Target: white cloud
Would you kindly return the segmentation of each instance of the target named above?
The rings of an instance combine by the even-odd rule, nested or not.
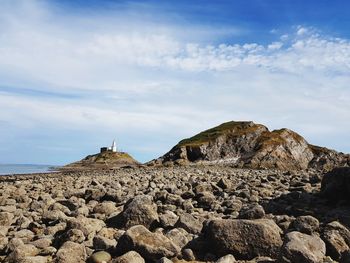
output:
[[[29,131],[35,132],[46,127],[63,143],[65,136],[58,134],[65,130],[76,130],[90,138],[111,136],[114,131],[124,139],[133,138],[132,147],[141,157],[143,150],[149,152],[154,144],[153,158],[161,154],[179,139],[222,122],[234,119],[247,119],[266,124],[273,128],[287,127],[295,129],[313,142],[350,151],[350,145],[338,143],[341,138],[348,141],[350,126],[345,120],[350,116],[349,99],[350,40],[326,36],[312,28],[298,27],[268,44],[250,43],[241,44],[229,43],[214,44],[206,40],[217,37],[212,28],[155,22],[146,20],[128,19],[122,14],[93,18],[64,16],[42,1],[24,1],[7,1],[0,11],[0,86],[27,88],[79,96],[64,99],[53,96],[29,96],[20,92],[8,91],[0,93],[0,123],[6,123],[22,138]],[[9,131],[3,128],[0,132],[3,138],[13,139]],[[224,29],[219,34],[240,33],[238,29]],[[191,35],[190,41],[183,36]]]

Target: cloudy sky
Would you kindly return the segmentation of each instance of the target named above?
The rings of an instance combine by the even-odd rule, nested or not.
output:
[[[115,137],[120,150],[127,151],[140,161],[147,161],[163,154],[180,140],[229,120],[252,120],[274,129],[287,127],[300,133],[311,143],[350,153],[350,1],[257,0],[217,1],[193,0],[162,1],[62,0],[0,0],[0,163],[13,163],[62,164],[78,160],[87,155],[97,152],[100,146],[109,145]]]

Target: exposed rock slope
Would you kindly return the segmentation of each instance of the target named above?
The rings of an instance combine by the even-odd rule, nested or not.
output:
[[[270,131],[263,125],[252,122],[237,122],[231,121],[200,133],[190,138],[181,141],[167,153],[163,156],[149,163],[155,165],[202,163],[228,163],[236,165],[238,167],[261,168],[276,168],[284,170],[295,170],[313,168],[328,170],[336,166],[346,166],[350,164],[350,156],[329,149],[311,145],[301,136],[292,130],[284,129]]]
[[[67,165],[61,168],[61,170],[80,170],[101,169],[110,169],[123,167],[128,166],[137,166],[141,164],[138,162],[127,153],[123,152],[112,152],[106,151],[108,152],[104,152],[97,154],[88,156],[81,160]]]

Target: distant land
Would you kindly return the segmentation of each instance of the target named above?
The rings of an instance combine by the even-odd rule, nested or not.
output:
[[[310,168],[314,169],[327,171],[340,166],[350,166],[350,155],[326,148],[310,144],[299,134],[291,130],[286,128],[270,131],[266,126],[249,121],[230,121],[204,131],[189,138],[182,140],[164,155],[145,164],[149,166],[196,165],[202,165],[225,164],[240,168],[267,169],[292,170],[302,170]],[[112,169],[126,167],[137,167],[142,165],[126,152],[117,152],[113,141],[113,146],[108,148],[103,146],[100,153],[88,156],[81,160],[62,167],[61,170]]]

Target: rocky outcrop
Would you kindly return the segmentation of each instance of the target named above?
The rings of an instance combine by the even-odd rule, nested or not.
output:
[[[283,170],[298,170],[312,168],[325,170],[330,169],[336,166],[345,166],[350,165],[350,155],[343,154],[332,150],[311,145],[300,135],[288,129],[283,129],[271,131],[263,125],[250,122],[237,122],[231,121],[200,133],[190,138],[181,141],[163,156],[147,164],[152,165],[194,164],[216,164],[225,163],[233,165],[237,167],[260,168],[275,168]]]
[[[64,171],[90,170],[99,169],[112,169],[124,167],[137,167],[141,164],[126,152],[115,152],[107,151],[93,155],[89,155],[83,159],[79,161],[69,164],[59,168],[59,170]]]

